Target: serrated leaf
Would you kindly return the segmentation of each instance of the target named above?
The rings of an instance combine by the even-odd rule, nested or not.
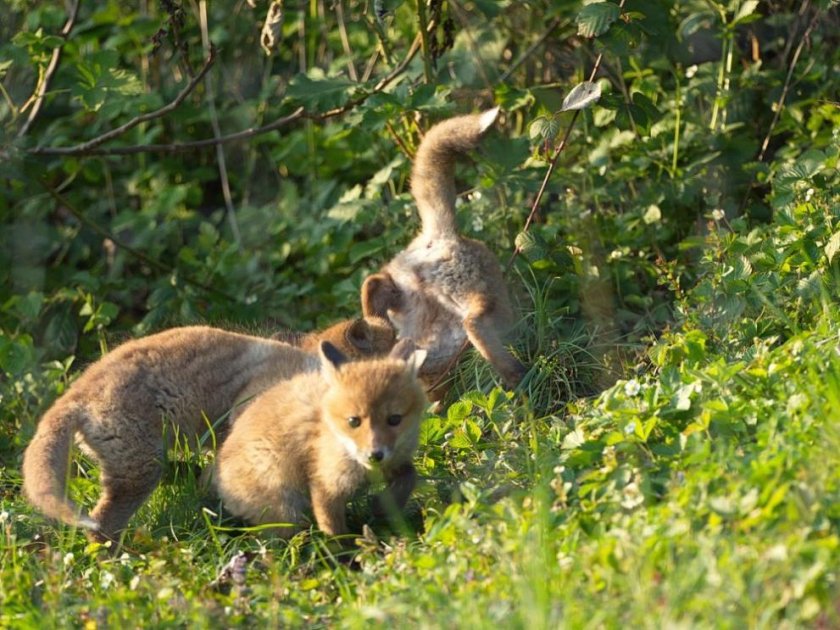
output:
[[[583,8],[576,18],[576,22],[578,26],[578,35],[585,37],[596,37],[607,31],[612,23],[616,21],[620,15],[620,10],[619,6],[610,2],[603,2],[588,5]]]
[[[530,138],[533,140],[539,139],[540,141],[549,142],[553,141],[559,132],[560,126],[559,120],[552,116],[550,117],[540,117],[532,121],[529,131]]]
[[[356,85],[349,80],[339,77],[326,78],[319,69],[312,69],[309,74],[299,74],[290,81],[286,93],[289,98],[303,105],[310,110],[319,110],[337,107],[345,103],[349,99],[349,94]]]
[[[601,88],[600,84],[596,82],[584,81],[574,87],[564,99],[561,107],[561,111],[578,110],[583,109],[598,101],[601,95]]]

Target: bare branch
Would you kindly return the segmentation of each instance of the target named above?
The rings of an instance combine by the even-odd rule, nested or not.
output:
[[[173,101],[157,110],[136,117],[119,127],[78,145],[71,147],[37,147],[29,151],[32,155],[65,155],[96,154],[95,148],[108,141],[120,136],[140,124],[164,116],[177,108],[195,88],[207,72],[215,59],[215,51],[211,46],[210,53],[198,74],[192,78]]]
[[[60,35],[64,41],[60,45],[53,49],[52,55],[49,63],[45,71],[41,76],[32,98],[34,99],[33,104],[27,119],[18,131],[17,137],[22,138],[26,134],[37,117],[41,109],[53,75],[58,67],[64,44],[67,40],[68,36],[74,25],[77,18],[80,4],[80,0],[75,0],[73,5],[70,10],[68,17],[60,33]]]
[[[97,148],[101,143],[98,137],[94,146],[89,146],[94,140],[74,147],[61,147],[57,148],[43,147],[30,150],[30,154],[43,155],[125,155],[145,153],[179,153],[212,147],[225,143],[243,140],[274,131],[300,119],[304,119],[320,121],[340,115],[362,103],[373,94],[380,92],[403,73],[420,48],[420,39],[418,34],[404,59],[387,75],[378,82],[370,92],[341,106],[325,112],[308,114],[302,106],[289,114],[263,126],[248,129],[222,136],[195,141],[179,143],[137,145],[107,149]],[[206,63],[201,72],[190,82],[189,87],[198,82],[209,67]]]

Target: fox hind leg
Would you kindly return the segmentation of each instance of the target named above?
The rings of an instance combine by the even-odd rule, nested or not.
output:
[[[508,387],[512,388],[519,384],[526,372],[526,368],[516,359],[504,345],[501,332],[506,326],[508,318],[494,308],[492,301],[482,296],[477,296],[471,302],[468,314],[464,320],[464,327],[469,340],[478,351],[499,373]]]

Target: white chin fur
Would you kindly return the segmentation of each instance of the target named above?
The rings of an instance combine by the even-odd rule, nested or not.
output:
[[[491,127],[496,120],[500,111],[500,107],[496,107],[482,113],[479,118],[479,128],[481,133],[485,132],[485,131]]]

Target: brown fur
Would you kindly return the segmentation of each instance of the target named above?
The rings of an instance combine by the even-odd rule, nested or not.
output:
[[[429,352],[420,376],[428,388],[443,375],[467,339],[495,367],[510,388],[518,384],[526,370],[504,345],[502,336],[512,323],[513,315],[501,268],[496,258],[483,243],[458,235],[455,217],[454,163],[457,155],[476,147],[486,130],[495,120],[499,110],[491,110],[480,114],[452,118],[433,127],[425,136],[418,150],[412,173],[412,190],[422,222],[422,232],[380,272],[367,277],[362,288],[362,307],[366,316],[388,317],[397,329],[399,338],[410,338]]]
[[[253,524],[284,524],[270,529],[273,534],[288,538],[303,526],[310,506],[320,529],[331,536],[346,533],[345,509],[348,498],[376,469],[385,479],[389,486],[380,500],[381,504],[402,507],[414,486],[415,473],[411,460],[416,447],[420,421],[426,399],[416,373],[425,353],[406,339],[397,344],[389,357],[344,363],[328,344],[322,344],[320,372],[302,374],[271,388],[256,399],[237,420],[230,435],[218,452],[214,482],[225,508]],[[396,413],[402,420],[395,426],[390,426],[387,419]],[[355,429],[348,424],[349,417],[356,417],[360,423]]]
[[[172,329],[123,344],[89,367],[43,417],[23,457],[23,488],[30,501],[49,517],[92,530],[94,538],[105,540],[116,538],[134,512],[158,484],[167,444],[163,437],[178,434],[197,446],[198,438],[208,430],[208,423],[222,419],[234,406],[284,378],[319,368],[317,356],[281,342],[200,326]],[[90,516],[86,516],[66,496],[70,449],[74,438],[101,466],[102,495]],[[377,320],[370,320],[370,343],[362,351],[335,330],[359,326],[358,322],[344,322],[328,336],[354,357],[386,352],[393,344],[393,332],[387,337],[388,326]]]

